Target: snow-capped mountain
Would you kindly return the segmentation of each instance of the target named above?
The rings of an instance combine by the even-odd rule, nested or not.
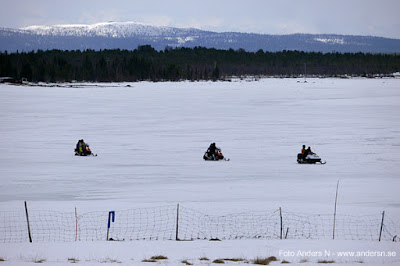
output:
[[[124,49],[133,50],[139,45],[151,45],[156,49],[161,50],[168,46],[173,47],[191,47],[200,46],[221,49],[237,49],[242,48],[248,51],[256,51],[260,49],[267,51],[274,51],[291,50],[325,52],[360,52],[383,53],[400,53],[400,40],[377,37],[323,34],[311,34],[272,35],[234,32],[226,32],[220,33],[190,28],[181,28],[154,26],[135,22],[107,22],[88,25],[75,24],[71,25],[37,26],[30,26],[19,29],[0,28],[0,51],[25,51],[55,49],[70,50],[83,49]]]
[[[23,31],[44,36],[54,36],[97,37],[122,38],[128,38],[140,36],[150,36],[154,37],[159,36],[165,36],[184,35],[191,34],[195,32],[200,32],[200,30],[192,29],[182,29],[170,27],[153,26],[136,22],[107,22],[103,23],[99,23],[88,25],[80,24],[45,26],[30,26],[20,29]]]

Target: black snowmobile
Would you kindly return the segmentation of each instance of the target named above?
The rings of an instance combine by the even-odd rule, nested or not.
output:
[[[297,156],[297,162],[300,164],[315,164],[317,163],[322,164],[326,164],[326,161],[322,161],[320,157],[315,153],[311,152],[304,157],[304,154],[299,153]]]
[[[97,156],[97,154],[92,153],[91,148],[90,150],[89,144],[85,143],[82,138],[82,140],[79,140],[74,151],[75,151],[75,156]]]
[[[218,147],[215,146],[215,143],[212,143],[203,156],[203,159],[207,161],[217,161],[222,160],[229,161],[229,159],[224,157],[223,153],[222,155],[222,150]]]

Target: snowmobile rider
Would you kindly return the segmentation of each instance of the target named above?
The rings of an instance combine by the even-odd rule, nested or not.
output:
[[[77,142],[75,151],[80,154],[81,153],[82,153],[84,147],[84,143],[85,144],[83,139],[82,139]]]
[[[309,146],[305,152],[305,156],[310,155],[308,154],[313,154],[312,150],[311,152],[311,147]]]
[[[203,155],[203,159],[208,160],[220,160],[224,159],[224,157],[220,149],[220,148],[217,147],[215,143],[211,143],[204,156]]]
[[[208,149],[209,150],[209,154],[215,154],[216,152],[216,144],[215,143],[211,143]]]
[[[207,156],[214,159],[216,158],[216,149],[217,151],[216,145],[215,143],[211,143],[207,151]]]
[[[306,146],[304,144],[302,147],[301,154],[305,154],[306,150]]]
[[[89,149],[88,150],[88,145],[85,143],[83,139],[81,139],[81,141],[80,139],[76,145],[76,147],[75,151],[77,155],[90,155],[91,153]]]
[[[306,155],[307,157],[306,151],[306,147],[304,144],[302,147],[301,154],[303,159],[305,159]]]

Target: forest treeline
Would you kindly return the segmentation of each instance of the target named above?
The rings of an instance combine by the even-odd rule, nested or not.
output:
[[[85,81],[112,82],[152,80],[152,81],[203,80],[216,80],[234,76],[244,76],[249,75],[293,77],[303,75],[306,71],[306,75],[329,76],[350,75],[367,76],[377,74],[388,74],[400,71],[400,54],[334,53],[304,52],[298,51],[266,52],[262,50],[255,52],[247,52],[243,49],[233,50],[222,50],[199,47],[191,48],[167,48],[159,52],[147,44],[132,51],[119,49],[94,51],[95,50],[84,50],[66,51],[56,50],[8,53],[0,52],[0,77],[11,77],[17,80],[25,79],[36,82]]]

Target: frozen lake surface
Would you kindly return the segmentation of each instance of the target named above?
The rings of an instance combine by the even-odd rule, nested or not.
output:
[[[122,209],[180,203],[210,213],[227,213],[241,211],[283,208],[292,211],[314,213],[332,213],[337,180],[340,180],[338,206],[338,211],[373,214],[385,210],[391,217],[400,218],[399,188],[400,184],[400,79],[311,79],[306,83],[300,83],[295,79],[263,79],[257,82],[206,82],[103,84],[75,88],[63,87],[24,87],[1,85],[0,90],[0,179],[0,208],[6,209],[21,205],[24,199],[39,209],[73,210],[74,206],[90,210]],[[309,146],[329,163],[325,165],[298,165],[295,158],[303,144]],[[201,157],[211,142],[216,142],[230,162],[204,162]],[[73,150],[77,141],[82,138],[91,145],[92,150],[98,157],[74,157]]]

